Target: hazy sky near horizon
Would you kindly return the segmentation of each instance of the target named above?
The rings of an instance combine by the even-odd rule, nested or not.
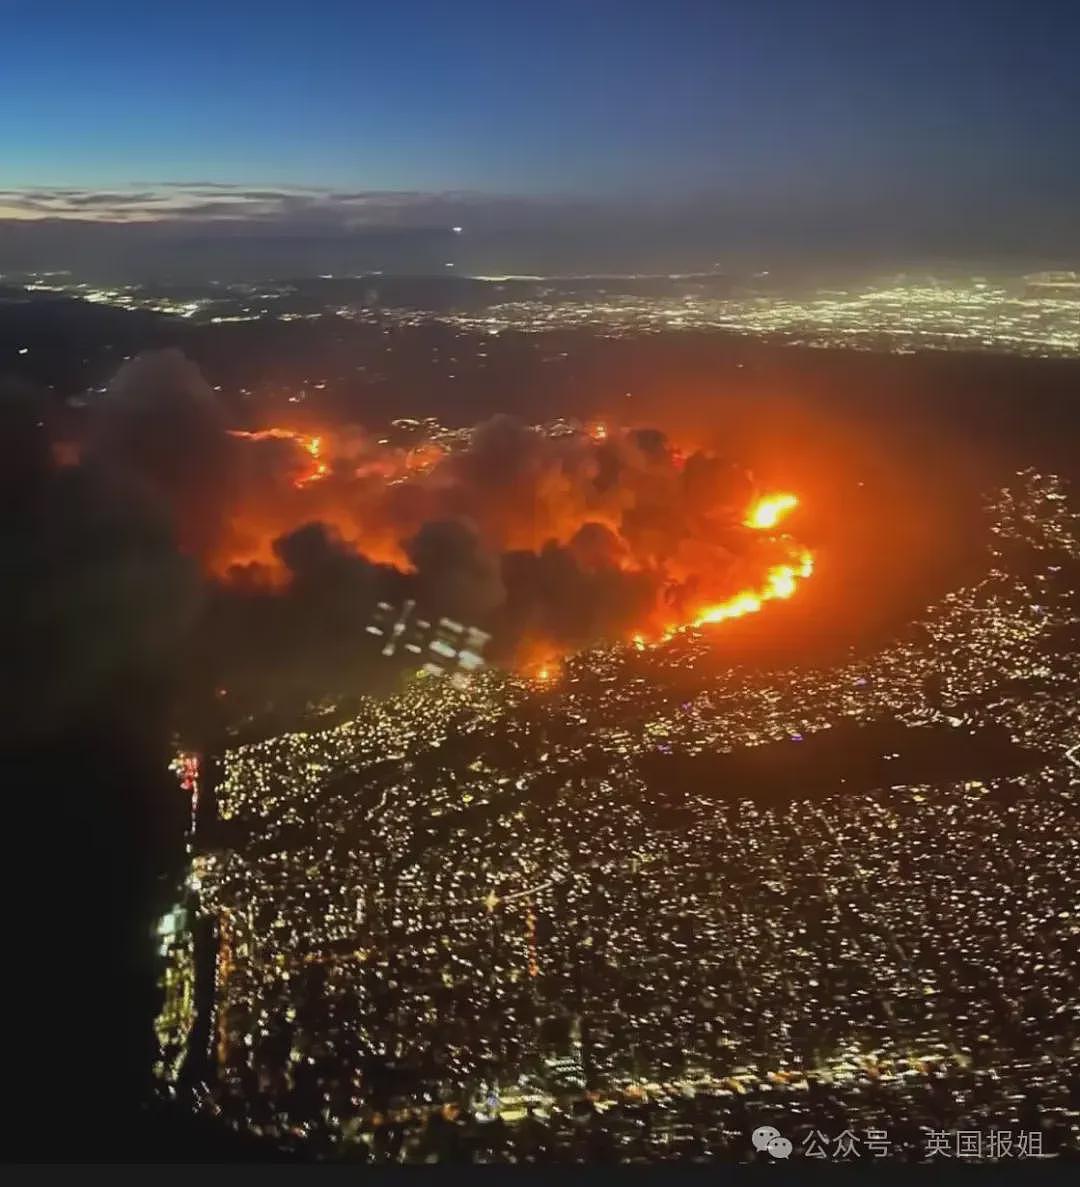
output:
[[[449,194],[480,214],[542,222],[552,212],[610,205],[647,212],[647,222],[710,209],[725,220],[790,218],[813,229],[885,225],[902,238],[976,218],[992,238],[1027,222],[1069,245],[1080,207],[1080,72],[1076,64],[1080,8],[1046,0],[908,0],[648,0],[401,0],[394,4],[333,0],[147,4],[142,0],[0,1],[3,35],[0,58],[0,217],[261,219],[355,225],[374,191],[398,196],[374,204],[382,221],[440,219]],[[207,183],[234,188],[219,202]]]

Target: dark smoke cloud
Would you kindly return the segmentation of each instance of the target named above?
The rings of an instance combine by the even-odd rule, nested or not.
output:
[[[220,534],[230,495],[230,443],[223,411],[198,368],[178,350],[170,349],[137,356],[119,369],[96,415],[89,444],[89,459],[110,474],[122,475],[137,486],[140,497],[161,507],[175,525],[181,548],[199,555],[211,547]]]
[[[458,519],[426,522],[408,544],[408,556],[416,570],[416,594],[425,605],[441,607],[446,615],[471,621],[487,621],[491,613],[505,601],[506,592],[501,575],[498,557],[486,551],[475,530],[470,524]]]
[[[504,571],[508,594],[504,609],[501,637],[519,639],[525,648],[538,645],[542,649],[580,648],[603,638],[623,638],[649,614],[656,600],[656,580],[648,573],[626,573],[605,558],[597,565],[595,553],[583,562],[576,547],[547,546],[539,552],[512,552],[505,557]]]
[[[46,1148],[77,1159],[130,1156],[143,1149],[157,971],[150,942],[154,914],[164,909],[163,891],[171,894],[182,851],[184,805],[166,769],[176,680],[202,614],[199,570],[178,549],[166,501],[145,498],[142,477],[91,456],[76,465],[58,465],[51,441],[51,403],[44,394],[0,389],[0,510],[4,525],[4,570],[0,596],[0,650],[4,673],[0,723],[0,777],[5,791],[4,830],[10,842],[0,877],[0,894],[13,905],[4,938],[17,973],[4,978],[0,1007],[6,1017],[21,1019],[8,1036],[7,1053],[19,1079],[19,1099],[8,1144],[13,1156],[35,1158]],[[58,1133],[38,1107],[57,1093],[57,1073],[71,1057],[70,1032],[55,1022],[70,1008],[73,970],[79,981],[80,1009],[94,1022],[83,1035],[82,1055],[94,1069],[95,1089]]]
[[[141,355],[122,366],[92,414],[78,466],[57,467],[49,450],[47,429],[24,417],[11,487],[27,511],[16,551],[26,571],[16,620],[29,617],[42,634],[27,633],[18,663],[30,670],[33,654],[47,655],[54,678],[46,702],[72,712],[114,670],[136,662],[162,672],[184,656],[186,700],[203,705],[214,691],[234,705],[294,704],[384,684],[390,668],[368,630],[378,603],[413,599],[427,619],[446,616],[493,633],[489,659],[514,662],[540,644],[560,652],[662,623],[690,601],[720,600],[762,567],[737,519],[751,492],[746,473],[709,455],[683,456],[654,428],[550,437],[509,416],[496,416],[474,428],[467,446],[418,467],[404,451],[380,445],[362,429],[327,429],[317,477],[308,439],[282,430],[237,435],[197,367],[176,350]]]
[[[47,403],[25,392],[3,396],[5,563],[2,620],[6,637],[3,730],[11,739],[43,733],[97,709],[104,701],[141,682],[159,683],[178,661],[179,644],[195,620],[198,606],[197,568],[177,550],[168,506],[159,500],[145,498],[137,473],[105,464],[105,457],[91,457],[78,466],[56,467],[50,448]]]

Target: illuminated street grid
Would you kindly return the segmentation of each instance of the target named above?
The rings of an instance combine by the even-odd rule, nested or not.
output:
[[[228,752],[217,794],[227,844],[194,857],[192,905],[219,928],[212,1040],[219,1068],[208,1098],[229,1124],[314,1151],[397,1161],[461,1155],[485,1161],[750,1157],[746,1136],[755,1125],[772,1123],[796,1144],[811,1130],[888,1129],[896,1155],[923,1156],[926,1128],[1039,1130],[1049,1152],[1080,1147],[1080,965],[1080,787],[1073,748],[1080,742],[1080,681],[1075,653],[1055,642],[1078,623],[1068,569],[1080,559],[1080,532],[1057,479],[1026,472],[990,505],[993,545],[984,577],[926,610],[921,627],[876,655],[828,669],[760,674],[706,671],[709,637],[690,631],[663,645],[596,650],[571,659],[550,686],[487,671],[463,688],[431,679],[329,731],[286,735]],[[654,799],[638,765],[642,754],[729,751],[886,716],[912,727],[969,731],[994,722],[1039,757],[1031,774],[955,783],[903,785],[771,805],[735,789],[689,788],[677,812]],[[674,676],[696,679],[696,691],[677,703],[663,692]]]
[[[944,279],[902,276],[868,284],[816,290],[796,299],[778,292],[747,289],[733,296],[718,296],[673,283],[671,294],[629,292],[618,278],[584,296],[562,287],[557,279],[546,286],[537,277],[520,299],[505,300],[507,286],[478,277],[490,290],[490,302],[476,310],[439,312],[414,307],[332,301],[311,293],[312,308],[301,310],[288,307],[297,297],[297,287],[280,281],[256,285],[213,285],[203,294],[168,295],[132,286],[99,287],[67,277],[41,276],[22,284],[27,291],[60,293],[93,303],[148,311],[213,323],[312,320],[328,315],[385,326],[418,326],[438,320],[465,331],[490,334],[585,329],[608,337],[685,330],[712,330],[777,339],[795,345],[909,353],[921,350],[985,350],[1045,357],[1080,357],[1080,281],[1070,272],[1062,283],[1031,283],[1036,277],[1001,280],[976,277]]]
[[[587,329],[615,336],[678,330],[719,330],[757,336],[777,336],[794,345],[911,353],[917,350],[987,350],[1047,357],[1080,355],[1080,303],[1075,296],[1044,295],[975,280],[964,283],[898,283],[832,291],[820,291],[799,300],[763,294],[721,299],[694,295],[659,297],[618,294],[578,301],[527,300],[495,305],[478,316],[453,315],[443,318],[455,325],[488,332]]]

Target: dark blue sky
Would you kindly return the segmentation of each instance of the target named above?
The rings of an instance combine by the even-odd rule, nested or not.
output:
[[[440,192],[681,204],[717,199],[730,211],[814,212],[811,221],[848,220],[884,207],[926,222],[938,209],[956,220],[976,203],[984,220],[1041,222],[1070,233],[1080,201],[1080,8],[1061,2],[834,0],[546,0],[427,0],[187,1],[174,5],[138,0],[0,0],[0,186],[12,191],[69,186],[109,190],[196,180],[254,186]]]

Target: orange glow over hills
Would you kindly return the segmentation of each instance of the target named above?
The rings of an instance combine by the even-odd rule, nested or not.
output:
[[[291,578],[274,542],[309,523],[323,523],[341,542],[369,560],[408,573],[416,571],[408,544],[427,522],[459,517],[471,525],[480,547],[497,566],[499,555],[516,550],[538,556],[549,547],[563,548],[584,576],[618,573],[642,590],[655,589],[655,603],[645,598],[617,634],[639,649],[652,646],[682,630],[716,625],[761,611],[768,602],[790,600],[814,570],[814,555],[783,530],[784,521],[800,502],[791,491],[767,491],[742,505],[751,481],[744,471],[736,486],[709,485],[711,455],[694,453],[695,473],[691,478],[686,452],[676,444],[642,446],[631,430],[595,422],[570,439],[527,438],[523,465],[506,468],[505,486],[496,497],[485,486],[492,467],[501,463],[502,443],[479,463],[475,443],[457,452],[433,443],[392,447],[359,430],[267,428],[229,431],[240,449],[233,466],[246,481],[225,518],[226,530],[218,546],[202,557],[208,569],[224,579],[282,590]],[[542,684],[558,679],[559,658],[574,647],[558,642],[539,624],[528,648],[518,647],[516,665]],[[598,481],[614,466],[618,481]],[[510,439],[509,448],[522,448],[520,437]]]

